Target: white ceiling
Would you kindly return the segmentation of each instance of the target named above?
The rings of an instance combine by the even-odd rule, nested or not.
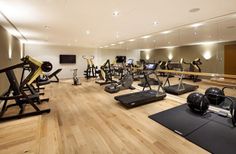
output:
[[[27,0],[0,0],[0,10],[19,30],[27,39],[29,43],[43,43],[61,45],[67,45],[96,48],[101,47],[122,41],[126,41],[132,38],[139,39],[133,42],[125,43],[122,45],[111,46],[110,48],[156,48],[166,46],[171,46],[204,41],[221,40],[236,40],[236,28],[226,28],[230,26],[236,26],[236,15],[231,15],[236,12],[236,0],[147,0]],[[14,32],[2,16],[0,19],[2,25],[8,29],[16,36],[20,38],[19,33]],[[186,25],[204,21],[204,25],[197,28],[190,28]],[[173,32],[165,35],[157,33],[163,31],[173,29]],[[146,39],[140,39],[140,37],[151,33],[153,37]],[[200,12],[191,13],[188,11],[194,8],[200,8]],[[116,17],[112,16],[112,11],[119,11],[120,15]],[[155,27],[152,23],[157,20],[159,24]],[[85,34],[87,30],[91,31],[89,35]],[[207,21],[212,18],[216,19]],[[197,31],[197,35],[193,34]],[[46,25],[50,28],[45,28]],[[225,28],[225,30],[220,30]]]

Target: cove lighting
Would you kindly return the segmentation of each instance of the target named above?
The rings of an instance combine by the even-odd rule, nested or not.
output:
[[[163,31],[165,32],[161,32],[161,34],[168,34],[172,32],[170,31]]]
[[[163,47],[167,49],[172,49],[176,47],[174,46],[166,46],[168,47]]]
[[[131,39],[128,41],[132,42],[136,40],[135,39]]]
[[[207,42],[202,42],[196,43],[199,45],[210,45],[218,43],[215,41],[205,41]]]
[[[195,28],[199,27],[203,25],[203,23],[194,23],[196,24],[192,24],[191,27]]]
[[[147,35],[140,38],[146,39],[151,37],[151,35]]]

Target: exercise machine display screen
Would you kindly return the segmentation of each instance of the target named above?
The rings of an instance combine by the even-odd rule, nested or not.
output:
[[[133,59],[128,59],[127,63],[128,65],[132,65],[133,63]]]
[[[144,70],[156,70],[156,69],[158,65],[157,63],[149,63],[144,65]]]

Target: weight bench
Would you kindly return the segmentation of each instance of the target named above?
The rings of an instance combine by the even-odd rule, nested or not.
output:
[[[55,80],[51,80],[51,82],[59,82],[59,79],[57,75],[59,73],[63,70],[61,69],[57,69],[57,70],[52,73],[53,74],[48,75],[48,79],[50,79],[54,77],[57,79]]]

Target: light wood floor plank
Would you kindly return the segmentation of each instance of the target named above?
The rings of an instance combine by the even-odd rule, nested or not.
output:
[[[114,96],[142,90],[142,88],[137,86],[137,82],[134,83],[136,90],[124,90],[116,94],[109,94],[104,91],[104,87],[94,83],[94,80],[82,80],[82,86],[72,86],[72,81],[66,80],[59,83],[54,83],[48,86],[45,91],[46,95],[50,97],[50,101],[49,105],[51,109],[51,113],[44,115],[0,124],[0,153],[23,153],[56,154],[88,154],[92,153],[99,154],[148,154],[154,153],[158,154],[163,153],[209,153],[178,135],[161,125],[148,118],[148,116],[180,105],[186,103],[187,94],[176,96],[168,94],[165,100],[130,109],[126,109],[114,100]],[[218,85],[212,85],[208,82],[194,83],[201,85],[197,91],[204,92],[207,87]],[[227,93],[236,96],[235,91],[227,89]],[[177,83],[176,79],[172,78],[171,82]]]

